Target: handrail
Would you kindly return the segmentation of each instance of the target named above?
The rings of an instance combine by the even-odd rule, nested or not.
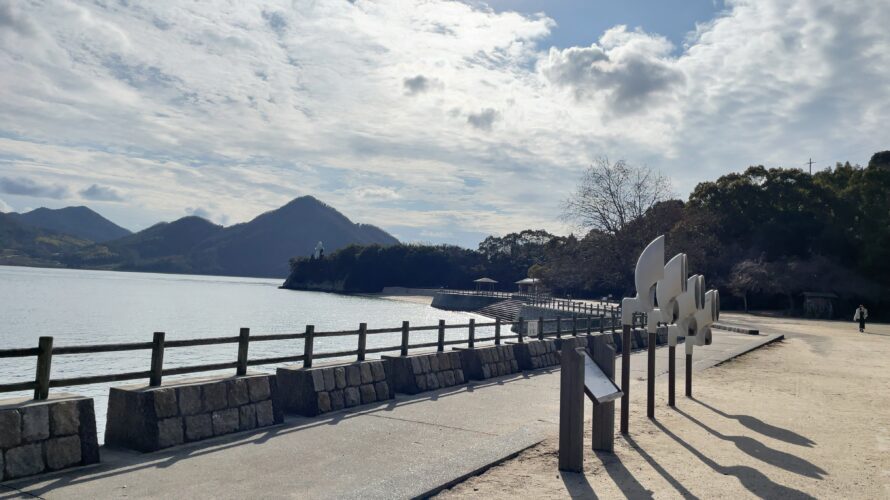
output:
[[[164,376],[232,369],[239,375],[244,375],[248,366],[302,361],[304,367],[312,367],[312,360],[355,356],[360,362],[368,354],[399,351],[404,356],[412,349],[435,348],[441,352],[447,345],[466,345],[472,349],[475,342],[493,342],[498,346],[503,340],[515,339],[522,343],[530,332],[530,323],[537,326],[537,338],[552,336],[587,334],[616,331],[620,328],[614,311],[604,314],[574,314],[570,319],[564,317],[528,319],[519,318],[515,321],[476,322],[473,318],[467,323],[446,324],[442,319],[437,325],[412,326],[406,321],[398,328],[386,328],[368,329],[364,322],[355,330],[340,330],[316,332],[313,325],[308,325],[303,333],[266,334],[251,336],[249,328],[242,328],[239,336],[214,337],[172,340],[166,341],[164,332],[156,332],[152,342],[115,343],[87,345],[53,346],[53,337],[40,337],[38,348],[17,348],[0,350],[0,359],[37,356],[37,372],[34,380],[0,385],[0,393],[34,389],[34,400],[48,399],[49,388],[53,388],[142,379],[149,379],[149,386],[159,386]],[[50,369],[53,356],[132,351],[151,351],[151,364],[148,370],[51,379]],[[168,368],[163,367],[164,351],[169,348],[181,348],[225,344],[238,344],[237,360],[233,361]],[[257,359],[248,359],[249,345],[253,342],[280,341],[285,340],[303,340],[303,352],[299,354]],[[353,336],[357,338],[357,349],[331,352],[314,352],[315,338],[340,337]],[[365,337],[370,335],[402,332],[401,344],[366,348]],[[438,340],[411,344],[410,332],[438,332]],[[494,336],[475,338],[475,330],[482,327],[494,327]],[[455,329],[468,331],[464,337],[445,339],[445,331]],[[545,332],[544,325],[556,323],[556,332]],[[515,328],[516,333],[501,334],[502,327]],[[597,318],[597,331],[592,327]]]

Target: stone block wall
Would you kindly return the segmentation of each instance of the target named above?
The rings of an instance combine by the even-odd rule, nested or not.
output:
[[[470,349],[466,348],[455,349],[460,353],[462,367],[466,378],[473,380],[484,380],[494,377],[517,373],[522,370],[513,348],[516,344],[503,345]]]
[[[392,399],[394,394],[389,380],[388,361],[372,360],[339,365],[332,365],[309,368],[297,367],[285,367],[277,369],[277,376],[280,384],[283,410],[305,416],[314,416],[328,412],[370,403]]]
[[[407,394],[415,394],[429,390],[433,390],[462,384],[466,382],[459,352],[448,352],[428,353],[405,356],[384,356],[383,359],[388,363],[392,373],[391,377],[393,388],[396,392]]]
[[[560,361],[558,354],[557,340],[553,339],[545,339],[543,340],[530,340],[521,344],[513,344],[522,369],[538,369],[558,365]]]
[[[91,398],[60,395],[44,401],[25,400],[19,399],[0,402],[0,481],[12,479],[99,462],[99,450],[97,440],[94,406]]]
[[[283,420],[276,377],[269,373],[221,379],[205,379],[179,382],[159,387],[136,386],[110,388],[105,438],[106,445],[147,452],[227,434],[280,424]]]

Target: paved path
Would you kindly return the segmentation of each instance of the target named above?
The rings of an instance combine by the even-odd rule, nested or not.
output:
[[[102,464],[37,479],[13,481],[0,485],[0,498],[16,498],[30,495],[48,498],[248,498],[411,498],[473,473],[535,444],[557,432],[559,371],[540,370],[413,396],[400,396],[391,402],[342,411],[318,418],[288,417],[282,426],[147,454],[102,449]],[[780,338],[776,335],[747,335],[715,330],[713,345],[695,349],[694,370],[701,370]],[[632,411],[645,411],[645,385],[634,382],[631,387]],[[632,354],[632,379],[644,380],[647,360],[643,352]],[[682,391],[685,357],[682,345],[678,350],[678,399]],[[658,374],[667,372],[667,350],[659,347]],[[666,383],[658,383],[659,397],[666,397]]]

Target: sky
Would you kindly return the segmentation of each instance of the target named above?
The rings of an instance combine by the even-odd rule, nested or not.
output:
[[[459,244],[473,248],[483,237],[534,228],[563,234],[573,229],[560,220],[561,206],[593,159],[604,156],[650,167],[667,175],[677,196],[685,198],[697,183],[755,164],[801,168],[810,157],[820,169],[842,160],[865,164],[873,152],[890,149],[890,13],[885,0],[725,0],[584,1],[300,0],[287,2],[83,1],[0,0],[0,211],[86,205],[132,231],[192,214],[226,225],[243,222],[301,195],[314,195],[356,221],[379,225],[403,241]]]

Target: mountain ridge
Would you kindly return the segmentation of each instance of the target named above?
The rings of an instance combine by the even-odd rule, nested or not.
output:
[[[329,253],[352,244],[394,245],[400,242],[384,230],[374,225],[355,223],[333,207],[311,196],[301,196],[283,206],[260,214],[250,221],[223,227],[198,216],[188,216],[169,222],[160,222],[141,231],[103,242],[91,242],[43,229],[30,230],[6,213],[0,227],[0,251],[10,250],[16,259],[0,257],[0,264],[42,265],[113,270],[284,278],[290,273],[290,258],[310,255],[321,240]],[[55,253],[34,242],[50,239],[52,235],[63,250]],[[40,258],[32,262],[22,258],[30,253],[39,254]]]
[[[71,206],[59,209],[53,209],[42,207],[23,213],[11,213],[7,214],[23,226],[33,227],[92,241],[102,243],[126,236],[133,232],[116,224],[95,211],[85,206]]]

